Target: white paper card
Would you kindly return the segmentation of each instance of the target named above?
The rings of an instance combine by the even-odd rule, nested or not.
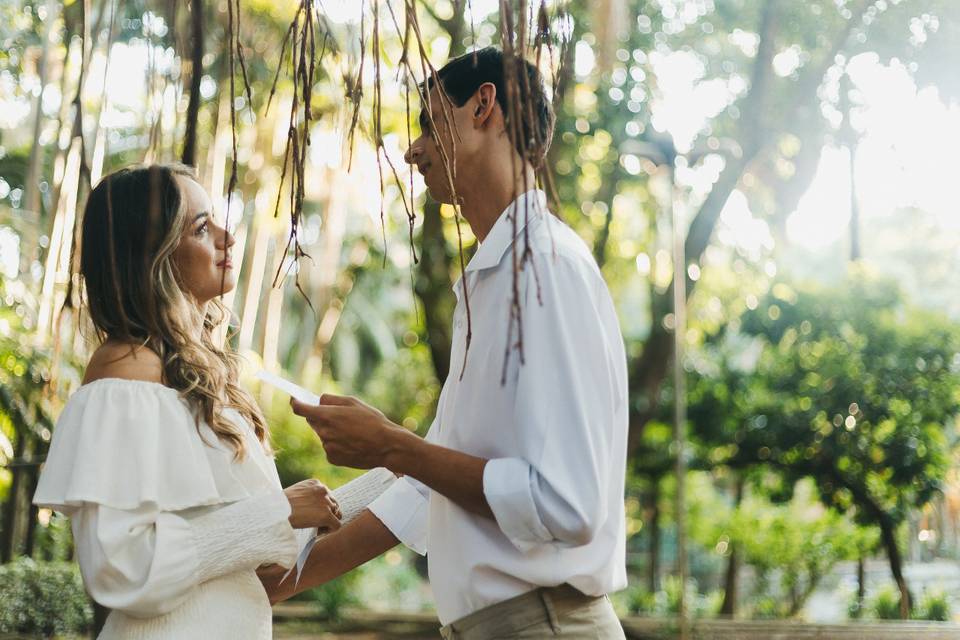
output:
[[[320,397],[312,392],[268,371],[261,369],[255,375],[256,378],[281,390],[300,401],[307,404],[316,405],[320,403]]]

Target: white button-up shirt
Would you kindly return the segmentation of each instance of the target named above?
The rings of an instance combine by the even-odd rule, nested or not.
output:
[[[491,229],[453,290],[457,293],[450,371],[441,393],[436,417],[427,436],[427,441],[489,460],[484,469],[483,490],[496,519],[474,515],[411,477],[401,478],[369,508],[405,545],[422,554],[429,550],[429,575],[440,623],[447,624],[485,607],[540,587],[568,583],[587,595],[603,595],[626,586],[624,499],[627,429],[627,379],[624,347],[610,293],[587,246],[574,232],[547,211],[544,193],[531,190],[510,204]],[[528,240],[532,255],[519,276],[522,317],[523,364],[515,348],[507,360],[506,383],[501,384],[508,341],[515,345],[519,336],[517,324],[510,328],[514,244],[518,261]],[[472,333],[471,347],[466,351],[467,317],[462,289],[468,287]],[[512,217],[517,215],[515,238]]]

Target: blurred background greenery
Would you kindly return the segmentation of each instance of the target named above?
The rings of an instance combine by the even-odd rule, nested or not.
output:
[[[622,614],[670,615],[684,588],[692,615],[832,621],[850,618],[952,618],[960,591],[960,483],[956,417],[960,406],[960,223],[956,156],[960,145],[960,4],[952,0],[561,0],[544,3],[553,40],[542,61],[559,119],[548,161],[556,186],[555,212],[592,246],[616,301],[629,354],[631,423],[627,504],[629,588],[615,598]],[[85,195],[100,176],[133,162],[180,160],[191,125],[196,146],[192,159],[221,216],[229,215],[243,258],[238,289],[224,298],[234,313],[231,343],[245,356],[247,382],[267,411],[284,484],[315,476],[335,487],[357,474],[328,465],[313,433],[289,413],[285,398],[251,379],[261,365],[316,389],[356,394],[411,430],[426,433],[448,365],[453,297],[448,289],[460,274],[454,210],[430,200],[401,161],[412,125],[400,71],[401,39],[388,17],[395,10],[401,35],[406,14],[400,0],[325,0],[320,8],[327,53],[317,68],[300,240],[309,257],[293,263],[285,248],[290,226],[286,196],[274,217],[293,89],[285,63],[270,110],[265,110],[284,35],[299,3],[245,0],[238,21],[252,92],[230,91],[226,2],[8,0],[0,5],[0,527],[0,631],[62,632],[87,627],[92,614],[73,566],[69,526],[63,517],[29,504],[59,410],[80,379],[94,338],[75,311],[75,239]],[[687,380],[689,581],[677,580],[671,418],[674,406],[671,207],[679,207],[684,226],[689,317],[683,366]],[[397,549],[346,577],[302,596],[333,620],[349,606],[385,611],[430,611],[423,561]],[[425,0],[415,2],[427,57],[437,66],[453,55],[500,41],[497,1]],[[378,173],[371,62],[360,77],[361,35],[367,52],[383,61],[382,157],[396,166],[403,189]],[[232,157],[231,102],[236,113],[238,181],[227,199]],[[374,6],[381,16],[379,50],[369,50]],[[414,202],[414,262],[403,198]],[[352,151],[346,133],[356,104],[361,115]],[[287,267],[300,280],[302,295],[290,277],[272,287],[274,273]],[[199,10],[201,57],[194,60],[192,30]],[[467,258],[476,243],[462,224]]]

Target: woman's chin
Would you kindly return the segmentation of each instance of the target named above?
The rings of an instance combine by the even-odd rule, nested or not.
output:
[[[228,270],[222,278],[211,279],[207,286],[203,288],[203,295],[199,295],[195,294],[198,299],[208,301],[229,293],[235,289],[236,285],[236,278],[231,270]]]

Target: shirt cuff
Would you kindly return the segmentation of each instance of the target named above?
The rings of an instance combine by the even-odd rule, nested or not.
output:
[[[521,459],[513,458],[490,459],[485,465],[483,477],[483,490],[489,505],[501,530],[515,547],[523,553],[555,539],[540,518],[533,496],[530,477],[531,473],[531,466]]]
[[[404,478],[400,478],[367,507],[390,531],[403,544],[420,555],[425,555],[427,551],[427,526],[429,502],[419,491]]]

